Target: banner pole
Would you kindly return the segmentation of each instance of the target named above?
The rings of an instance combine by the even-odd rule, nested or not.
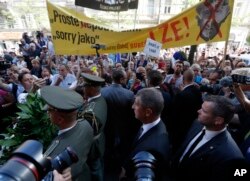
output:
[[[232,13],[231,16],[231,20],[229,22],[229,28],[228,26],[229,29],[227,38],[225,42],[225,46],[224,51],[223,60],[222,61],[225,61],[227,51],[228,43],[230,32],[231,25],[232,21]],[[234,2],[234,1],[232,1],[232,10],[233,12]],[[221,62],[223,63],[225,62]]]
[[[225,46],[224,51],[223,60],[222,61],[225,61],[226,57],[228,44],[228,40],[225,41]],[[222,63],[223,63],[224,62],[222,62]]]
[[[134,23],[134,30],[136,27],[137,15],[137,8],[135,12]]]
[[[158,15],[158,24],[160,24],[160,23],[161,19],[160,21],[161,11],[161,6],[162,0],[159,0],[159,4]]]
[[[119,14],[120,12],[118,10],[118,31],[120,28],[120,21],[119,23],[120,19]]]

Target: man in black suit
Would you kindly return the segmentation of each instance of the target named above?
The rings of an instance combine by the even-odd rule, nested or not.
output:
[[[169,124],[167,127],[169,133],[170,141],[171,142],[173,147],[172,150],[174,154],[176,151],[180,146],[185,138],[185,137],[193,122],[197,117],[198,115],[197,111],[201,108],[202,102],[202,95],[197,84],[194,81],[194,75],[195,77],[193,70],[189,69],[184,72],[183,77],[183,82],[184,84],[182,90],[174,96],[172,110],[172,115],[170,121],[169,119]]]
[[[154,88],[144,88],[137,93],[136,98],[132,107],[134,109],[135,117],[143,123],[137,136],[132,146],[132,149],[129,155],[127,160],[125,160],[120,177],[124,177],[125,176],[129,179],[134,177],[135,172],[133,163],[131,165],[131,160],[138,152],[145,151],[151,153],[156,159],[158,163],[156,167],[155,172],[156,177],[155,180],[162,180],[165,175],[166,171],[166,165],[169,155],[169,145],[168,134],[164,124],[160,118],[160,116],[163,106],[164,101],[161,92]]]
[[[168,122],[167,122],[170,116],[171,110],[171,102],[172,102],[170,94],[168,92],[164,91],[160,88],[160,86],[163,82],[163,77],[161,73],[159,71],[155,70],[151,70],[148,74],[147,76],[148,80],[148,83],[149,87],[154,87],[160,91],[163,97],[164,101],[164,107],[161,113],[161,119],[164,123],[167,129],[168,129]]]
[[[238,177],[234,177],[236,169],[247,169],[244,158],[240,150],[226,128],[227,125],[232,118],[234,113],[232,104],[228,99],[222,96],[210,96],[205,99],[201,109],[198,112],[198,122],[194,122],[182,146],[172,162],[176,172],[175,180],[189,180],[196,181],[201,180],[205,181],[228,180],[234,180],[241,179]],[[245,175],[242,179],[246,179],[247,175]]]
[[[105,170],[105,174],[111,173],[114,174],[114,173],[119,174],[117,168],[120,168],[122,160],[124,160],[124,156],[127,155],[132,144],[134,138],[141,124],[137,121],[135,121],[134,114],[132,109],[132,105],[134,100],[134,96],[133,92],[122,87],[123,84],[126,84],[126,72],[121,69],[113,70],[112,75],[113,82],[112,85],[103,88],[101,91],[102,96],[104,97],[107,103],[108,112],[107,115],[107,122],[105,128],[105,135],[106,139],[105,146],[105,164],[104,166]]]

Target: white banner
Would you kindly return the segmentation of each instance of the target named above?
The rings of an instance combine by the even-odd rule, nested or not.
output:
[[[144,53],[149,56],[156,57],[156,58],[159,57],[161,48],[162,46],[162,44],[149,38],[147,38],[146,44],[144,49]]]

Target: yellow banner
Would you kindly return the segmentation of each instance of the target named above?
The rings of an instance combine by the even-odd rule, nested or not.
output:
[[[78,55],[95,54],[95,49],[90,47],[96,44],[101,44],[105,45],[105,49],[100,49],[99,53],[122,53],[142,51],[148,37],[162,44],[162,48],[168,48],[212,42],[223,41],[228,39],[230,30],[233,7],[233,0],[206,0],[184,11],[180,14],[154,27],[149,28],[121,31],[115,31],[108,28],[100,22],[97,21],[75,11],[64,7],[57,6],[47,1],[47,6],[55,50],[57,55]]]

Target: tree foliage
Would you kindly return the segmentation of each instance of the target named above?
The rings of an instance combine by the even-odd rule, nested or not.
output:
[[[4,9],[6,8],[0,6],[0,21],[5,22],[7,22],[9,27],[12,26],[13,26],[14,22],[15,22],[13,14],[7,9]]]
[[[55,134],[56,129],[54,125],[50,121],[47,112],[43,110],[45,103],[38,94],[32,94],[32,93],[27,96],[27,102],[24,104],[19,104],[17,105],[20,110],[17,114],[16,122],[11,124],[11,125],[2,135],[6,139],[0,140],[0,144],[3,148],[3,155],[0,160],[3,164],[7,160],[12,152],[21,144],[25,141],[31,139],[40,141],[43,145],[45,150],[48,145],[49,145],[53,138]],[[13,120],[13,117],[8,120]]]

